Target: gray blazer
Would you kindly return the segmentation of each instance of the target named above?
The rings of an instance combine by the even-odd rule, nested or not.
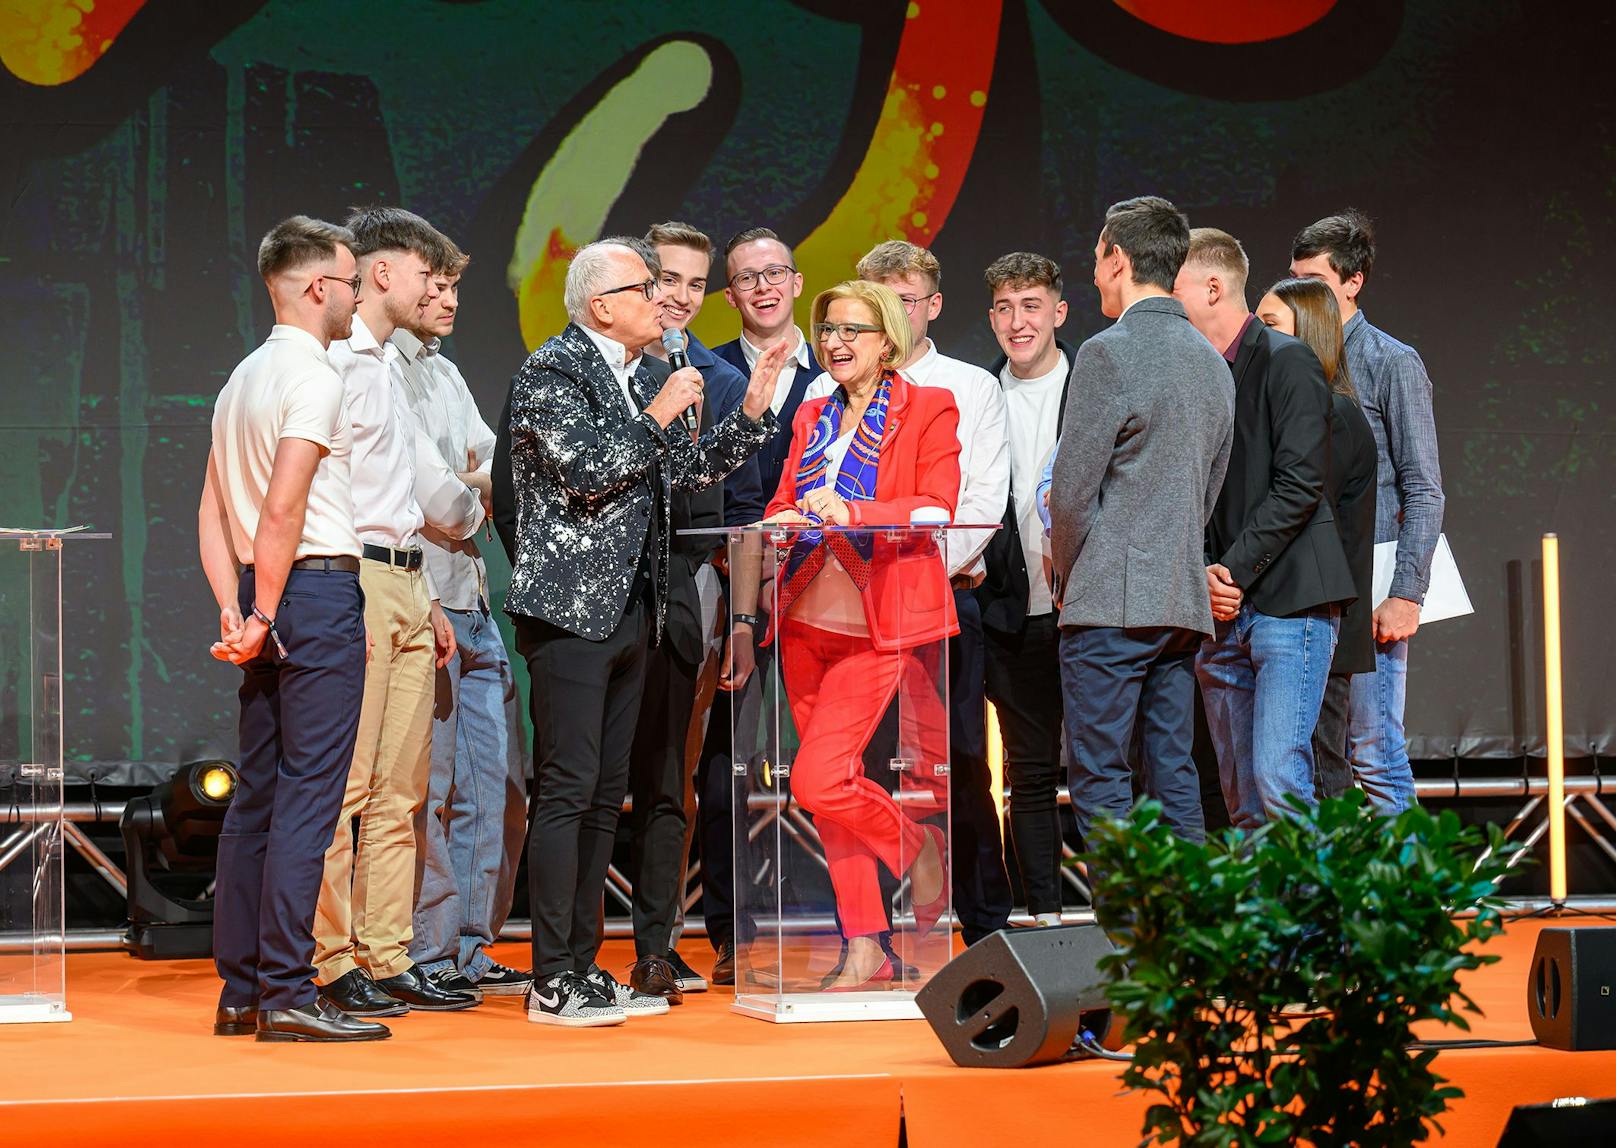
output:
[[[1235,386],[1227,362],[1190,323],[1179,301],[1152,295],[1134,304],[1114,325],[1087,340],[1077,351],[1050,495],[1053,553],[1062,626],[1175,627],[1211,635],[1214,629],[1205,577],[1204,532],[1222,485],[1232,443]]]

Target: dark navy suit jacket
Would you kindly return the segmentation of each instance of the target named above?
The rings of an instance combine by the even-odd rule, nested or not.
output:
[[[687,331],[687,356],[690,364],[703,375],[708,416],[715,425],[743,403],[749,380],[742,357],[739,370],[726,358],[721,358]],[[754,455],[737,468],[723,483],[722,525],[728,527],[752,524],[762,519],[765,500],[765,489],[760,476],[758,456]]]
[[[778,485],[784,465],[791,451],[792,422],[809,384],[822,371],[810,341],[807,345],[808,366],[806,370],[799,367],[783,406],[778,413],[776,430],[755,457],[761,491],[771,495]],[[746,379],[750,374],[740,342],[738,338],[713,349],[713,355],[734,367]]]

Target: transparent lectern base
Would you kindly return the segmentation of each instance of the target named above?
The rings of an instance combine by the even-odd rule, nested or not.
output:
[[[72,1016],[63,1001],[40,994],[24,994],[19,996],[0,997],[0,1024],[11,1023],[38,1023],[71,1021]]]

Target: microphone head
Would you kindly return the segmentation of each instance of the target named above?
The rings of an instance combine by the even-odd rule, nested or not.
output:
[[[664,330],[661,336],[661,344],[666,352],[670,353],[686,351],[687,346],[687,339],[684,331],[676,327],[671,327]]]

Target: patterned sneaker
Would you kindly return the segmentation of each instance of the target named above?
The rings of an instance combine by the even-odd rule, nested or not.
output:
[[[615,1002],[616,1007],[629,1017],[639,1017],[668,1014],[670,1008],[670,1002],[662,996],[642,993],[620,983],[606,970],[597,964],[593,964],[583,978],[604,998]]]
[[[679,989],[685,993],[695,993],[708,991],[709,986],[708,981],[687,964],[675,949],[670,949],[666,956],[666,960],[673,967]]]
[[[488,968],[475,983],[477,988],[489,995],[523,995],[534,982],[533,974],[517,970],[492,961]]]
[[[584,977],[572,972],[564,972],[534,982],[528,989],[526,1000],[527,1019],[531,1022],[573,1027],[596,1027],[622,1024],[626,1018],[624,1010],[600,993],[596,986]]]

